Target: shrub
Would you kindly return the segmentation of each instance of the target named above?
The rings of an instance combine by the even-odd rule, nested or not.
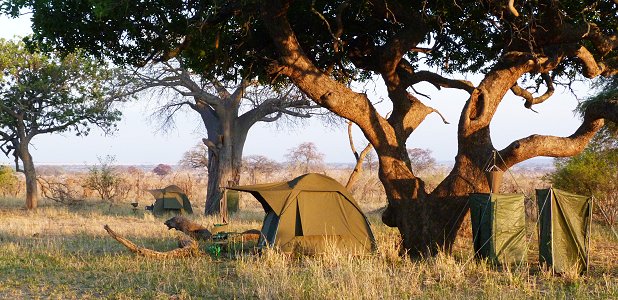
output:
[[[4,198],[8,195],[16,196],[15,195],[18,188],[18,180],[13,169],[10,167],[3,164],[0,168],[0,192]]]

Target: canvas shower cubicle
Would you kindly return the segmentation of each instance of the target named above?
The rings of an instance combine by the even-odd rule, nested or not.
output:
[[[539,263],[557,273],[573,271],[581,273],[587,271],[589,266],[589,250],[592,209],[592,198],[570,193],[553,188],[536,190],[536,199],[538,210],[538,219],[537,223],[538,233]],[[515,194],[475,193],[469,195],[469,202],[473,235],[473,242],[475,257],[479,259],[487,259],[497,264],[517,264],[525,262],[527,256],[528,242],[525,225],[525,198],[523,194]]]

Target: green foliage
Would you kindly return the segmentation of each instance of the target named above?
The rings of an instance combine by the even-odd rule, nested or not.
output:
[[[615,146],[618,142],[618,135],[612,133],[608,127],[604,127],[601,131],[581,154],[567,159],[556,159],[555,163],[556,169],[550,176],[552,184],[558,188],[584,195],[594,195],[598,201],[598,205],[607,212],[608,223],[614,223],[618,217],[618,150]]]
[[[447,73],[458,72],[481,72],[499,64],[501,56],[510,51],[526,52],[535,55],[556,52],[558,46],[553,38],[582,24],[596,24],[604,34],[614,35],[618,26],[617,3],[613,1],[515,1],[520,17],[516,17],[507,9],[507,1],[488,0],[482,1],[454,1],[448,0],[426,1],[382,1],[305,0],[291,2],[288,16],[297,38],[307,55],[321,68],[333,67],[333,76],[342,80],[369,78],[372,67],[352,64],[351,56],[362,56],[384,45],[388,40],[413,29],[421,45],[426,45],[431,51],[409,51],[406,57],[415,67],[427,65]],[[66,52],[82,49],[98,57],[107,57],[118,63],[141,65],[153,59],[164,59],[178,55],[196,71],[235,79],[239,76],[260,76],[277,56],[265,25],[261,20],[260,1],[220,1],[214,0],[184,1],[92,0],[87,1],[39,0],[6,0],[3,7],[5,13],[16,15],[21,7],[32,11],[34,37],[30,39],[31,45],[40,45],[47,50],[56,49]],[[579,66],[579,61],[563,60],[555,75],[574,76]],[[613,53],[592,53],[608,62],[617,54]],[[572,43],[584,43],[581,39],[583,33],[573,32]],[[335,38],[341,20],[341,35]]]
[[[103,201],[113,202],[119,198],[123,192],[122,181],[118,171],[113,165],[115,158],[110,156],[108,156],[104,159],[99,158],[99,165],[92,166],[89,170],[88,175],[85,180],[84,186],[97,192]]]
[[[92,124],[97,126],[108,132],[113,130],[115,122],[120,119],[121,113],[111,107],[112,103],[111,99],[118,99],[122,90],[112,82],[120,75],[117,70],[111,69],[96,61],[85,57],[80,53],[69,54],[61,58],[55,54],[32,53],[25,49],[25,44],[18,42],[0,40],[0,93],[2,100],[0,107],[0,123],[3,141],[8,141],[18,136],[18,127],[23,126],[25,135],[30,138],[37,134],[73,130],[79,135],[88,133]]]
[[[0,192],[4,198],[9,194],[15,194],[13,193],[16,189],[18,184],[19,183],[14,171],[11,167],[4,165],[0,166]]]

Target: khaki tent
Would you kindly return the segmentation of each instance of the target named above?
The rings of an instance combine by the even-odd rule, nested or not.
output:
[[[375,241],[368,222],[350,193],[339,183],[333,179],[324,175],[309,173],[287,182],[232,187],[228,189],[250,192],[262,205],[266,213],[262,229],[262,237],[259,242],[260,246],[275,246],[285,252],[297,251],[308,254],[323,253],[331,245],[357,254],[368,253],[375,250]]]
[[[161,215],[166,213],[185,214],[185,213],[189,214],[193,213],[191,205],[189,200],[185,193],[177,185],[171,185],[163,189],[159,189],[147,190],[155,197],[156,201],[152,206],[152,210],[155,215]]]
[[[552,188],[549,189],[537,189],[536,194],[539,211],[539,259],[542,264],[547,264],[554,272],[562,273],[566,271],[575,270],[582,272],[588,270],[589,246],[592,206],[592,197],[578,195]]]
[[[524,195],[520,194],[482,194],[469,194],[470,203],[471,217],[475,255],[478,258],[486,258],[494,263],[501,264],[520,263],[524,261],[526,253],[525,234],[525,216]]]

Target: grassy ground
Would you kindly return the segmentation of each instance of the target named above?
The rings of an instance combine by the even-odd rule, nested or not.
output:
[[[176,248],[177,231],[168,231],[163,221],[141,211],[134,214],[128,204],[111,207],[105,204],[90,203],[74,209],[45,203],[35,213],[22,210],[22,200],[0,199],[0,299],[97,299],[101,298],[124,299],[201,299],[205,298],[316,299],[391,299],[414,298],[465,299],[476,298],[519,299],[525,298],[570,299],[618,299],[618,242],[607,228],[595,226],[592,240],[591,269],[587,276],[568,274],[558,277],[538,269],[534,245],[529,253],[529,263],[518,268],[500,269],[472,260],[470,233],[463,232],[452,255],[445,254],[420,261],[411,261],[398,255],[398,235],[396,231],[381,224],[377,212],[369,215],[380,250],[373,256],[353,257],[337,251],[316,257],[294,257],[268,250],[260,256],[244,256],[234,260],[209,257],[161,260],[137,257],[106,235],[102,225],[107,224],[117,232],[144,246],[160,250]],[[232,221],[232,231],[259,228],[262,215],[259,211],[237,214]],[[193,216],[196,221],[207,226],[214,224],[215,219]],[[535,224],[529,224],[532,233]]]

